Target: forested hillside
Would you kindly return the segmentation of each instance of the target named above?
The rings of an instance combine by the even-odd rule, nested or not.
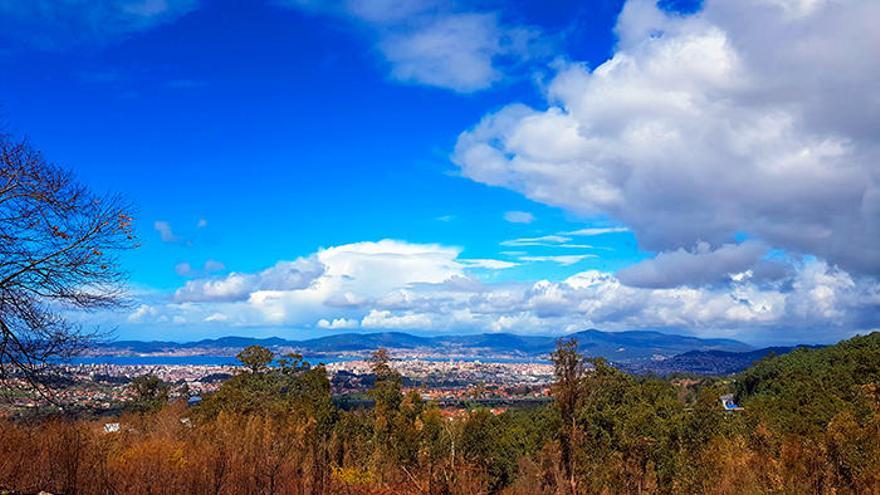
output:
[[[551,405],[501,413],[484,409],[446,411],[422,400],[417,390],[403,390],[401,377],[389,365],[389,356],[380,350],[374,357],[375,384],[370,394],[376,405],[371,409],[342,410],[335,406],[323,367],[311,368],[295,356],[284,357],[279,367],[266,366],[273,357],[270,351],[255,346],[240,354],[244,370],[197,406],[166,402],[162,385],[146,379],[130,411],[118,419],[119,432],[104,432],[104,420],[0,420],[0,487],[24,493],[46,490],[54,493],[373,494],[462,494],[495,493],[518,494],[861,494],[880,493],[880,332],[821,349],[802,349],[780,357],[767,357],[733,379],[665,380],[628,375],[600,360],[585,361],[573,340],[561,342],[553,356],[556,372]],[[724,411],[718,397],[733,392],[743,411]]]

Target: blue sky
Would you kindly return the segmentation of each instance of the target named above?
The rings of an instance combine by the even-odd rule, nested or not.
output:
[[[135,301],[133,311],[87,316],[87,321],[117,327],[120,337],[188,339],[231,334],[302,336],[338,331],[400,330],[430,333],[497,331],[559,334],[586,328],[656,328],[699,335],[732,336],[755,342],[825,341],[878,328],[878,204],[877,144],[870,143],[873,72],[839,54],[876,55],[877,45],[841,39],[839,26],[872,8],[869,2],[853,2],[835,14],[803,2],[748,2],[736,8],[721,2],[436,2],[429,0],[385,0],[326,3],[303,1],[106,0],[99,2],[0,2],[0,108],[8,130],[28,137],[49,159],[72,168],[92,189],[120,192],[134,204],[142,248],[125,257]],[[809,33],[841,77],[825,77],[800,52],[794,32]],[[862,106],[824,95],[865,86]],[[791,74],[786,76],[760,46],[773,41]],[[756,15],[766,18],[761,29],[738,22]]]

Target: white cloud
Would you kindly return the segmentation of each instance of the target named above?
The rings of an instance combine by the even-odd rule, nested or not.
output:
[[[190,263],[186,262],[181,262],[175,265],[175,273],[180,276],[191,276],[194,272],[194,271]]]
[[[225,277],[218,279],[189,281],[175,292],[175,300],[181,302],[233,301],[247,298],[253,289],[255,277],[250,275],[232,272]]]
[[[512,268],[518,266],[518,263],[503,260],[491,259],[461,259],[460,262],[468,267],[494,270],[498,270]]]
[[[140,304],[134,311],[127,316],[127,320],[130,322],[139,322],[150,316],[154,316],[159,313],[155,308],[147,304]]]
[[[343,17],[366,27],[374,39],[378,50],[389,65],[391,77],[401,82],[440,87],[464,93],[486,89],[504,77],[504,72],[530,56],[530,47],[538,36],[534,29],[502,24],[495,12],[477,11],[452,3],[429,0],[400,0],[352,1],[337,3],[318,3],[307,0],[289,0],[283,3],[313,12]]]
[[[413,313],[395,314],[385,310],[371,310],[361,321],[361,326],[365,328],[390,329],[407,329],[414,330],[418,329],[425,330],[433,328],[433,324],[430,316],[426,314]]]
[[[168,243],[176,242],[180,239],[175,235],[169,222],[160,220],[154,221],[154,229],[159,233],[161,241]]]
[[[532,223],[535,219],[534,215],[528,212],[520,211],[507,211],[504,215],[504,219],[509,222],[514,223],[520,223],[527,224]]]
[[[203,270],[206,272],[210,272],[221,271],[225,269],[225,265],[222,262],[215,260],[210,259],[205,262]]]
[[[593,227],[589,228],[585,228],[563,233],[564,235],[573,236],[588,237],[614,233],[628,232],[629,229],[625,227]]]
[[[198,0],[112,0],[90,1],[79,0],[65,1],[43,0],[0,1],[0,19],[4,20],[5,37],[42,49],[62,49],[72,45],[102,44],[153,28],[158,25],[170,22],[198,8]]]
[[[341,329],[354,329],[359,327],[360,325],[359,321],[355,319],[335,318],[331,321],[327,319],[321,319],[316,323],[319,328],[336,330]]]
[[[491,14],[454,14],[435,19],[417,29],[391,35],[379,42],[379,49],[391,65],[391,76],[397,80],[447,88],[463,92],[470,92],[486,88],[501,78],[501,74],[493,64],[493,58],[503,53],[502,36],[495,16]]]
[[[203,320],[206,322],[225,322],[229,320],[229,318],[226,314],[217,312],[208,316]]]
[[[548,247],[572,249],[595,249],[593,245],[573,243],[571,242],[572,238],[562,234],[554,234],[535,237],[527,237],[507,240],[500,242],[500,246],[513,247]],[[513,253],[508,251],[502,254],[508,254]]]
[[[830,340],[880,326],[880,284],[871,278],[855,276],[819,260],[793,261],[791,268],[780,276],[760,278],[757,268],[737,273],[725,282],[688,287],[636,287],[625,285],[615,274],[588,269],[561,281],[515,282],[485,282],[467,276],[469,260],[459,258],[460,250],[439,245],[386,240],[330,247],[293,262],[281,262],[256,274],[236,273],[217,279],[190,280],[178,291],[175,303],[141,305],[129,317],[128,325],[195,325],[209,320],[219,333],[223,327],[273,328],[310,327],[333,329],[403,329],[417,331],[512,331],[524,333],[559,334],[593,327],[605,329],[664,328],[707,336],[733,336],[771,341]],[[652,272],[662,273],[682,265],[684,271],[701,264],[716,275],[741,268],[740,255],[751,260],[751,246],[728,246],[721,252],[698,250],[677,255],[680,259],[658,261]]]
[[[546,235],[544,236],[525,238],[520,238],[503,241],[499,245],[513,247],[536,246],[556,246],[560,244],[568,243],[572,238],[559,235]]]
[[[649,259],[622,269],[616,274],[624,284],[641,287],[673,287],[685,285],[705,285],[729,281],[734,276],[753,268],[768,251],[767,245],[757,241],[748,241],[741,244],[726,244],[713,251],[707,243],[699,243],[691,252],[681,249],[670,252],[660,253],[655,259]]]
[[[210,259],[206,261],[201,269],[194,267],[188,262],[181,262],[175,265],[175,273],[183,277],[191,277],[206,276],[214,272],[225,270],[225,265],[221,262]]]
[[[273,267],[255,274],[233,273],[221,278],[212,278],[189,281],[175,293],[175,301],[180,303],[231,302],[245,303],[245,318],[256,317],[266,324],[301,323],[306,319],[312,321],[343,309],[358,308],[393,290],[415,284],[437,284],[463,274],[465,266],[456,260],[460,249],[431,244],[414,244],[392,240],[383,240],[376,242],[362,242],[322,249],[313,255],[290,262],[279,262]]]
[[[400,22],[412,17],[425,14],[428,10],[433,10],[442,5],[442,1],[434,0],[347,0],[340,3],[347,9],[349,13],[365,21],[378,24],[384,24]]]
[[[591,254],[582,254],[578,255],[558,255],[536,256],[522,256],[518,259],[525,261],[540,262],[551,262],[566,266],[575,264],[589,258],[594,258],[598,256]]]
[[[592,70],[578,64],[564,65],[548,88],[546,109],[533,109],[516,103],[488,116],[459,137],[453,157],[465,176],[482,183],[510,188],[535,200],[586,216],[605,215],[631,228],[643,248],[655,251],[686,250],[704,241],[715,249],[734,240],[740,231],[789,252],[817,255],[854,273],[878,275],[880,264],[880,144],[875,137],[880,134],[880,64],[866,63],[880,58],[880,32],[871,20],[880,17],[880,3],[871,0],[796,3],[771,0],[706,1],[703,10],[687,17],[663,12],[648,0],[630,0],[618,20],[619,45],[611,59]]]
[[[174,297],[176,302],[237,301],[247,299],[253,292],[263,290],[294,290],[304,288],[315,281],[323,272],[323,267],[315,258],[301,258],[292,262],[279,262],[272,267],[255,274],[248,274],[233,272],[221,278],[200,279],[187,281],[185,285],[177,290]],[[218,268],[218,262],[213,262],[209,260],[205,266],[206,273],[211,268]]]

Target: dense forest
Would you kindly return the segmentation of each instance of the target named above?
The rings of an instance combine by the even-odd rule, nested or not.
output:
[[[35,420],[0,420],[0,492],[86,494],[273,494],[392,494],[652,494],[867,494],[880,492],[880,332],[821,349],[802,349],[780,357],[769,356],[737,376],[711,379],[665,379],[628,375],[600,360],[583,359],[573,341],[561,341],[553,356],[556,374],[551,405],[496,414],[479,407],[452,415],[423,400],[417,391],[405,392],[386,352],[377,352],[372,363],[376,379],[370,394],[375,407],[346,411],[335,406],[323,367],[310,367],[296,356],[285,356],[269,367],[274,355],[256,346],[242,352],[243,370],[195,407],[167,400],[167,386],[149,377],[137,381],[138,398],[121,418],[119,432],[105,433],[102,420],[54,418]],[[732,392],[743,410],[725,411],[719,396]]]

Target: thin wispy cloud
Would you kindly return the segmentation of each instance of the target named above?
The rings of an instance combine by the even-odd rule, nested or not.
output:
[[[560,255],[538,256],[522,256],[518,258],[523,261],[538,262],[550,262],[559,264],[565,266],[570,266],[590,258],[596,258],[598,255],[590,254],[579,254],[577,255]]]
[[[512,247],[549,247],[571,249],[596,249],[593,245],[577,243],[572,243],[572,238],[561,234],[548,235],[535,237],[528,237],[506,240],[499,243],[501,246]]]
[[[175,265],[175,273],[183,277],[204,277],[212,274],[213,273],[225,270],[225,263],[210,259],[205,262],[201,268],[195,267],[190,262],[181,262]]]
[[[507,222],[514,223],[529,224],[534,222],[535,218],[533,214],[528,212],[522,211],[508,211],[504,213],[504,218]]]
[[[0,37],[21,44],[47,50],[65,50],[74,46],[107,44],[176,20],[199,7],[199,0],[122,0],[76,1],[28,0],[24,1],[0,1],[0,24],[3,28]]]
[[[586,228],[569,231],[563,233],[564,235],[580,237],[588,237],[614,233],[621,233],[631,231],[625,227],[592,227],[590,228]]]
[[[440,87],[463,93],[469,93],[486,89],[501,80],[520,63],[533,57],[533,47],[541,37],[535,27],[504,24],[497,12],[470,8],[465,4],[420,0],[363,2],[317,3],[307,0],[286,0],[282,4],[320,14],[336,16],[367,28],[377,49],[389,66],[390,77],[398,82]]]
[[[503,260],[491,259],[463,259],[459,261],[467,267],[475,268],[479,268],[493,270],[499,270],[512,268],[520,265],[518,263]]]
[[[154,230],[158,232],[161,240],[167,243],[171,243],[178,242],[180,239],[173,231],[170,223],[166,221],[160,220],[154,221]]]
[[[500,242],[501,246],[515,247],[538,246],[557,246],[573,240],[569,237],[558,235],[546,235],[544,236],[519,238],[507,240]]]

